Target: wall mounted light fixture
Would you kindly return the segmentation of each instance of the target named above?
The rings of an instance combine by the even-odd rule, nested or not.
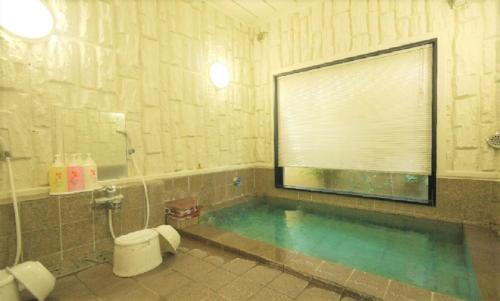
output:
[[[230,77],[229,71],[225,64],[219,62],[212,64],[212,65],[210,69],[210,77],[212,82],[216,87],[221,89],[226,87],[229,83]]]
[[[47,36],[52,30],[54,23],[52,15],[47,6],[39,0],[0,0],[0,26],[12,33],[21,37],[31,39],[37,39]]]

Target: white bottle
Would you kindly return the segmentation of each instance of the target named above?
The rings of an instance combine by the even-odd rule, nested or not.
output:
[[[87,153],[86,158],[83,163],[82,166],[83,166],[86,189],[93,189],[97,188],[97,166],[95,162],[92,158],[90,153]]]

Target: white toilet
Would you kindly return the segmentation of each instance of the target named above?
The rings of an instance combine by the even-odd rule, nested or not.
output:
[[[8,272],[4,269],[5,270],[0,270],[0,300],[4,301],[20,301],[20,298],[18,289],[17,284],[13,276]]]
[[[129,277],[141,274],[153,269],[162,263],[162,258],[159,240],[159,233],[167,242],[167,252],[175,253],[180,243],[180,236],[174,228],[168,225],[162,225],[156,228],[140,230],[119,237],[115,239],[113,259],[113,273],[118,276],[123,277]]]

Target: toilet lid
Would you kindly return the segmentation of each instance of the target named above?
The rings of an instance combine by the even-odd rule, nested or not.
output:
[[[168,225],[161,225],[153,229],[158,233],[166,240],[167,244],[167,251],[175,254],[178,247],[180,243],[180,236],[178,233],[172,226]]]
[[[132,245],[142,243],[148,241],[157,236],[158,236],[158,232],[155,231],[151,229],[145,229],[133,232],[120,236],[114,240],[117,245]]]

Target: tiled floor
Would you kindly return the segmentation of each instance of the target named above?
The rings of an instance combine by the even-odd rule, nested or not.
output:
[[[249,260],[236,257],[233,253],[226,252],[189,239],[184,239],[178,255],[169,255],[164,260],[163,264],[154,270],[139,276],[130,278],[120,278],[113,275],[111,264],[101,264],[73,275],[62,278],[57,281],[55,289],[47,300],[52,301],[72,300],[77,301],[124,301],[191,300],[195,301],[206,300],[221,300],[282,301],[293,300],[304,301],[308,300],[321,301],[356,301],[351,297],[343,297],[337,293],[311,285],[308,281]]]

